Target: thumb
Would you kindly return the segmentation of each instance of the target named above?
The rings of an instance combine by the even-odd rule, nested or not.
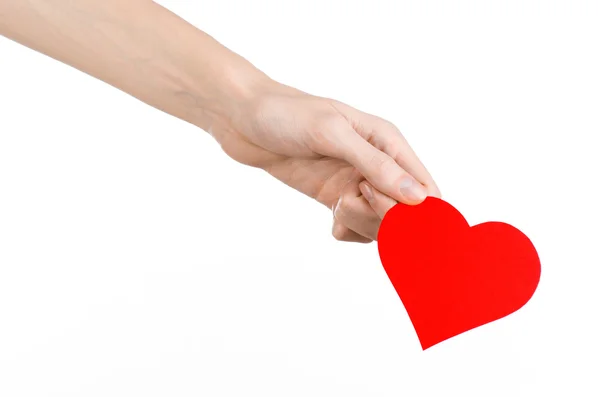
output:
[[[345,135],[341,149],[341,153],[342,158],[356,168],[376,189],[394,199],[406,204],[420,204],[427,196],[427,192],[424,186],[418,182],[392,158],[372,145],[368,142],[351,128]]]

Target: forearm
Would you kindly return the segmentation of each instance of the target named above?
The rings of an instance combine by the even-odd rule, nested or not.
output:
[[[236,112],[236,106],[251,98],[257,90],[268,78],[244,59],[226,48],[210,37],[154,2],[147,0],[30,0],[0,0],[0,34],[96,77],[122,90],[155,107],[207,130],[216,119],[230,116]]]

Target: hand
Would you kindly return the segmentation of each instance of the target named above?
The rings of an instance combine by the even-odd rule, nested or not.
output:
[[[240,163],[264,169],[279,180],[335,210],[336,216],[333,233],[337,239],[346,241],[369,242],[375,239],[380,220],[377,214],[362,196],[358,184],[365,179],[382,195],[394,200],[413,205],[422,202],[427,195],[439,196],[439,190],[429,174],[398,130],[394,125],[376,116],[364,113],[337,101],[308,94],[269,80],[259,89],[255,88],[255,94],[240,102],[229,117],[215,120],[208,130],[215,138],[229,156]]]

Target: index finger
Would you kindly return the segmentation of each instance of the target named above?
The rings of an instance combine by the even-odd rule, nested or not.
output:
[[[439,189],[433,178],[400,131],[393,123],[374,115],[362,112],[346,105],[344,105],[343,109],[349,117],[355,131],[364,139],[376,148],[385,153],[395,161],[400,167],[411,175],[426,188],[428,195],[440,198],[441,194]]]

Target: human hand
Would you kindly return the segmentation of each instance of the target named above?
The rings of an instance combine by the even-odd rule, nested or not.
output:
[[[428,172],[395,126],[387,121],[331,99],[314,96],[269,80],[262,85],[254,85],[253,94],[239,101],[228,117],[215,120],[209,130],[229,156],[240,163],[264,169],[276,178],[334,210],[335,218],[333,233],[338,240],[361,242],[369,242],[375,239],[381,218],[360,193],[359,183],[365,179],[381,195],[394,202],[398,201],[412,205],[419,204],[428,195],[439,196],[439,190]]]
[[[360,197],[356,183],[348,184],[355,169],[379,191],[393,199],[409,204],[418,204],[429,194],[436,195],[437,187],[406,141],[392,124],[378,117],[364,113],[337,101],[311,95],[273,81],[243,58],[154,2],[124,2],[116,0],[78,2],[22,2],[16,1],[2,2],[0,33],[100,79],[159,109],[189,122],[211,133],[233,159],[245,164],[262,168],[280,180],[331,208],[342,198],[337,208],[334,236],[341,240],[366,242],[374,238],[370,220],[377,218],[363,201],[361,211],[355,211],[356,197]],[[55,26],[62,26],[58,34]]]

